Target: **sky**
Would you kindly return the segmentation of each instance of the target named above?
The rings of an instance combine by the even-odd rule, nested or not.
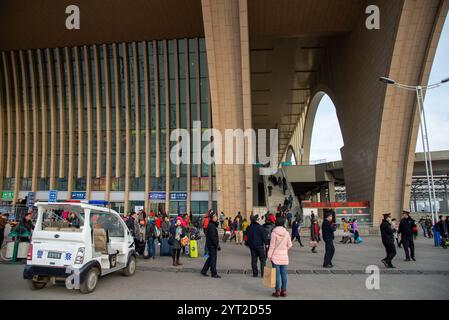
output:
[[[325,96],[322,100],[318,108],[312,134],[311,150],[310,161],[320,160],[333,161],[341,160],[340,149],[343,145],[343,141],[334,106],[329,97]],[[431,151],[449,150],[449,83],[437,88],[429,91],[426,97],[424,105],[427,123],[429,143]],[[449,17],[445,23],[436,54],[430,77],[429,84],[440,82],[441,80],[449,77]],[[421,133],[419,132],[416,152],[422,152],[422,148]]]

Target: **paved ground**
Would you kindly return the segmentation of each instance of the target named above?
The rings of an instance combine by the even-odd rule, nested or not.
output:
[[[404,252],[400,248],[394,264],[398,267],[392,271],[384,269],[379,260],[385,256],[378,237],[368,237],[362,245],[343,245],[336,242],[336,255],[333,262],[336,267],[330,271],[321,268],[324,251],[322,243],[318,249],[318,254],[311,253],[308,247],[300,248],[297,242],[289,255],[291,260],[289,268],[288,289],[290,299],[406,299],[449,299],[449,250],[433,247],[432,241],[420,239],[416,242],[417,262],[403,262]],[[271,290],[263,287],[262,280],[251,276],[249,251],[246,247],[228,243],[222,245],[218,263],[222,279],[205,278],[198,273],[205,258],[192,259],[187,257],[182,258],[183,267],[171,267],[171,257],[158,257],[154,260],[139,260],[136,275],[130,279],[114,273],[101,279],[95,292],[89,295],[83,295],[75,291],[70,291],[59,285],[47,287],[39,291],[31,291],[22,277],[23,266],[0,264],[0,299],[179,299],[223,299],[227,300],[254,299],[271,299],[270,294]],[[365,284],[367,276],[364,269],[369,265],[378,265],[381,271],[379,290],[367,290]]]

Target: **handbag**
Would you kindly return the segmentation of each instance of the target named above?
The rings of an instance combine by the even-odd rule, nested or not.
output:
[[[188,245],[190,240],[189,239],[187,236],[183,236],[185,237],[181,238],[180,243],[182,247],[186,247]]]
[[[276,269],[274,268],[269,267],[265,266],[264,268],[264,272],[263,283],[264,287],[270,288],[274,288],[275,287],[276,279]]]

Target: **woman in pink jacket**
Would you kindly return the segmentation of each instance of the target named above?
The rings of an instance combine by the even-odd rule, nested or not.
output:
[[[287,269],[289,262],[288,252],[292,246],[292,244],[289,232],[285,229],[284,224],[284,220],[279,216],[276,220],[275,227],[271,234],[271,238],[270,245],[268,253],[268,258],[272,261],[272,265],[276,270],[276,290],[271,296],[278,297],[287,297]]]

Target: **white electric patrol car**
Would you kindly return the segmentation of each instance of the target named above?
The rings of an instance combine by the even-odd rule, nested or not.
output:
[[[95,290],[99,277],[120,270],[127,276],[131,276],[135,273],[137,254],[135,250],[134,239],[123,220],[117,212],[108,208],[87,203],[75,202],[65,202],[47,203],[41,202],[36,204],[38,211],[38,216],[28,253],[27,261],[24,272],[24,279],[28,280],[32,289],[42,289],[50,281],[64,280],[68,289],[78,289],[83,293],[89,293]]]

